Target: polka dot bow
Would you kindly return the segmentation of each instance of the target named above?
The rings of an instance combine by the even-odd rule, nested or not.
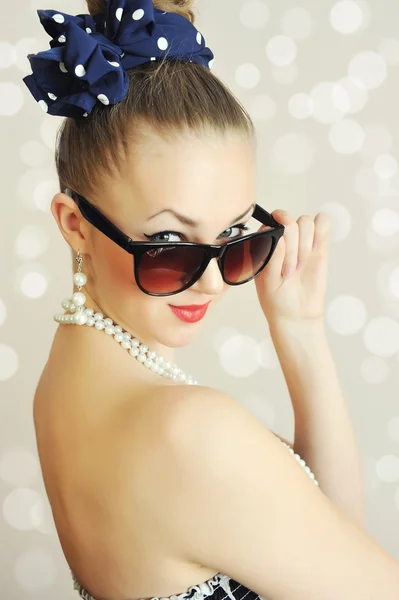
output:
[[[127,94],[129,83],[126,70],[165,56],[198,63],[210,69],[215,55],[206,47],[204,38],[191,22],[179,14],[160,11],[154,7],[152,0],[108,0],[105,13],[93,17],[87,14],[74,16],[52,10],[38,10],[39,19],[47,33],[53,38],[50,42],[51,49],[27,56],[32,68],[32,74],[22,79],[38,103],[49,114],[76,118],[88,116],[98,101],[106,105],[119,103]]]

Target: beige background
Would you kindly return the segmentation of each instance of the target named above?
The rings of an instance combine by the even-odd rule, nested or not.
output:
[[[332,249],[326,317],[328,335],[360,444],[364,467],[368,531],[399,560],[399,179],[397,168],[399,132],[399,3],[395,0],[333,2],[329,0],[198,0],[198,26],[215,55],[214,71],[221,76],[249,109],[258,130],[258,202],[270,211],[284,207],[297,218],[304,213],[330,212],[332,219]],[[30,72],[26,54],[47,49],[49,40],[34,11],[43,7],[76,14],[87,11],[83,0],[54,1],[16,0],[3,6],[0,24],[0,104],[2,196],[0,226],[0,577],[1,599],[18,600],[33,598],[65,600],[75,598],[67,566],[57,539],[38,464],[32,420],[32,395],[45,362],[56,326],[52,315],[61,310],[60,302],[72,291],[70,253],[48,210],[57,186],[53,157],[54,136],[61,119],[44,114],[21,81]],[[201,337],[189,348],[178,350],[177,362],[204,384],[217,387],[236,397],[264,423],[287,438],[293,436],[294,424],[290,399],[252,283],[234,289],[208,316]]]

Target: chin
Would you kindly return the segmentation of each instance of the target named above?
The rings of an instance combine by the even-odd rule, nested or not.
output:
[[[157,341],[161,344],[170,348],[183,348],[193,343],[200,333],[200,328],[205,319],[196,323],[179,323],[173,327],[174,326],[163,329],[162,336],[157,335]]]

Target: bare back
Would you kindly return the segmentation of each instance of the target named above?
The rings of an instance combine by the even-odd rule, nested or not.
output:
[[[173,539],[165,539],[157,523],[155,514],[149,510],[146,498],[151,489],[151,479],[156,476],[152,454],[162,438],[161,433],[166,411],[174,409],[172,405],[161,404],[156,385],[149,386],[147,382],[134,377],[134,360],[97,331],[65,328],[57,333],[50,357],[39,382],[34,401],[34,417],[38,450],[46,489],[52,508],[54,520],[67,562],[80,584],[94,597],[128,597],[132,599],[162,597],[184,592],[191,586],[208,580],[218,572],[184,560],[174,548]],[[98,364],[110,347],[117,361]],[[162,377],[158,385],[166,385]]]

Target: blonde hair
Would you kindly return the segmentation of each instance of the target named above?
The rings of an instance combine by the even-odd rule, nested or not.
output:
[[[254,126],[248,113],[231,91],[208,68],[193,62],[166,60],[152,61],[128,70],[129,88],[127,95],[120,103],[105,107],[98,102],[89,117],[80,119],[66,118],[58,131],[55,160],[61,192],[68,187],[95,202],[96,191],[101,187],[101,177],[106,174],[111,175],[118,171],[132,145],[140,143],[140,137],[147,131],[153,131],[164,138],[186,132],[217,132],[221,134],[236,132],[249,139],[254,139]],[[194,24],[193,0],[154,0],[153,5],[162,11],[178,13]],[[106,0],[87,0],[88,10],[92,16],[103,13],[106,7]]]

